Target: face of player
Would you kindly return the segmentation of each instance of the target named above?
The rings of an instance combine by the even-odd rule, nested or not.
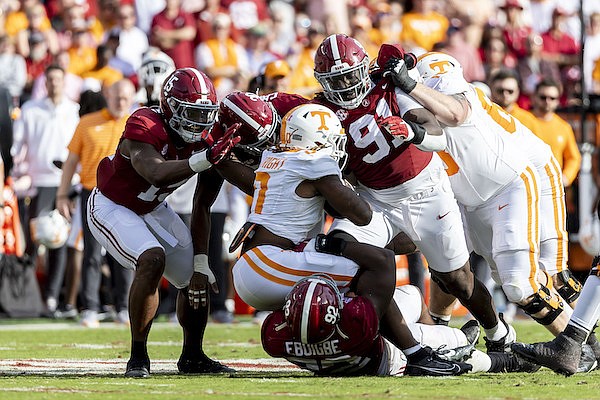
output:
[[[504,108],[508,107],[517,102],[519,94],[519,89],[517,80],[513,78],[508,78],[503,80],[498,80],[493,83],[490,89],[492,94],[492,101]]]

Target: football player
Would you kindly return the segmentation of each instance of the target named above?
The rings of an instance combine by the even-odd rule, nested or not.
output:
[[[519,129],[514,132],[503,131],[509,140],[513,140],[526,154],[531,163],[535,166],[539,176],[540,196],[540,222],[541,226],[540,237],[539,264],[553,278],[553,283],[561,297],[574,308],[576,300],[581,289],[581,285],[567,267],[568,251],[568,234],[566,230],[566,214],[565,195],[561,169],[549,146],[529,129]],[[492,100],[517,119],[523,122],[525,126],[535,126],[535,116],[520,108],[516,103],[519,88],[516,74],[511,71],[501,71],[491,77],[490,83],[492,94]],[[525,121],[521,118],[530,118]]]
[[[373,221],[365,227],[358,227],[345,220],[337,219],[330,230],[332,234],[384,247],[401,233],[407,235],[427,258],[432,277],[458,298],[481,324],[490,343],[499,349],[514,340],[514,330],[509,331],[509,325],[499,320],[490,293],[471,271],[468,261],[469,254],[465,240],[459,208],[453,194],[441,159],[434,151],[446,149],[446,137],[432,113],[386,79],[373,83],[369,77],[369,58],[358,41],[344,34],[330,35],[322,42],[315,55],[315,76],[325,91],[317,101],[333,109],[347,132],[348,169],[358,180],[357,192],[373,206]],[[401,50],[396,46],[382,45],[376,63],[384,65],[383,57],[390,58],[390,52]],[[400,126],[404,128],[405,133],[401,133]]]
[[[419,57],[416,67],[424,83],[418,83],[410,77],[404,59],[392,58],[385,68],[395,85],[429,109],[445,127],[447,146],[440,154],[457,200],[461,204],[467,230],[475,252],[483,256],[492,268],[492,276],[501,286],[509,301],[514,302],[529,315],[555,335],[563,330],[572,311],[557,293],[548,274],[540,270],[538,261],[540,221],[539,212],[539,177],[534,166],[516,141],[508,139],[508,135],[528,129],[493,102],[479,89],[467,83],[462,74],[462,66],[452,57],[442,53],[427,53]]]
[[[248,304],[259,310],[275,310],[281,308],[290,289],[300,278],[319,272],[328,272],[345,292],[354,284],[357,292],[382,298],[381,304],[389,305],[395,282],[395,264],[392,252],[370,245],[317,235],[321,231],[325,200],[341,215],[358,225],[368,224],[372,215],[370,206],[342,181],[340,167],[344,167],[346,156],[344,146],[346,138],[338,118],[326,107],[314,104],[305,104],[292,109],[282,120],[280,137],[276,146],[263,151],[257,171],[233,161],[225,161],[216,167],[226,178],[247,193],[253,193],[253,201],[248,223],[239,235],[242,240],[234,240],[234,247],[243,240],[243,253],[233,269],[234,285],[239,296]],[[397,315],[394,324],[384,324],[389,336],[396,340],[400,348],[412,350],[408,356],[414,374],[429,375],[452,375],[462,373],[463,369],[440,359],[415,341],[403,320],[396,305],[380,311],[380,315]],[[388,278],[377,284],[372,276],[386,274]]]
[[[161,88],[165,80],[176,68],[173,60],[165,53],[156,47],[150,47],[143,55],[141,65],[137,72],[138,82],[141,89],[141,103],[148,107],[159,106]]]
[[[158,306],[158,286],[163,275],[179,290],[177,302],[177,315],[184,332],[183,350],[177,365],[180,373],[208,373],[231,372],[231,369],[207,357],[202,350],[202,341],[207,320],[209,289],[216,290],[216,283],[208,262],[209,208],[217,194],[223,179],[210,167],[226,157],[238,139],[233,136],[236,125],[213,145],[210,133],[217,119],[218,107],[214,86],[206,75],[194,68],[182,68],[174,71],[163,83],[159,108],[139,108],[129,118],[115,154],[102,160],[98,168],[98,183],[88,202],[88,223],[94,236],[121,265],[135,270],[135,277],[131,287],[129,308],[132,340],[130,357],[125,375],[129,377],[149,377],[150,363],[147,347],[148,334]],[[191,233],[182,221],[163,199],[197,172],[199,176],[194,199]]]
[[[388,376],[415,375],[414,367],[406,359],[401,351],[379,333],[378,318],[381,309],[378,296],[365,296],[353,293],[342,294],[330,277],[322,273],[305,278],[296,283],[286,298],[283,308],[274,312],[267,317],[261,329],[261,339],[264,350],[273,357],[282,357],[302,368],[323,376],[371,375]],[[492,353],[488,355],[474,348],[481,332],[476,320],[468,321],[460,330],[446,326],[433,324],[419,291],[415,286],[406,285],[395,289],[393,300],[400,308],[415,336],[424,345],[442,349],[443,357],[457,361],[453,367],[473,372],[534,372],[540,368],[510,353]]]

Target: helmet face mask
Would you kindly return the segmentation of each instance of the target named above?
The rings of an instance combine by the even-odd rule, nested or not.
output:
[[[324,106],[316,104],[304,104],[289,111],[282,119],[280,137],[279,148],[286,149],[319,150],[325,148],[330,149],[330,156],[337,161],[341,170],[346,165],[347,155],[345,148],[347,138],[339,120],[333,111]]]
[[[204,73],[192,68],[184,68],[174,71],[164,82],[161,93],[160,107],[170,127],[187,143],[195,143],[207,138],[213,126],[217,121],[218,107],[216,92],[211,81]]]
[[[299,280],[286,297],[283,309],[285,319],[291,330],[294,339],[306,344],[318,343],[329,339],[336,331],[343,307],[343,298],[335,282],[325,274],[316,274]]]
[[[156,48],[152,47],[143,56],[142,63],[137,73],[140,86],[146,89],[147,101],[149,102],[157,103],[160,98],[161,88],[166,78],[176,69],[173,61],[168,55]]]
[[[327,99],[336,105],[350,109],[354,109],[361,104],[371,87],[371,81],[369,75],[369,59],[362,45],[354,39],[342,34],[338,34],[327,37],[319,47],[315,55],[315,66],[314,75],[324,89],[324,94]]]

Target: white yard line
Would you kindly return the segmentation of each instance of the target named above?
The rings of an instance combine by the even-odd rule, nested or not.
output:
[[[121,375],[125,370],[127,359],[29,359],[25,360],[5,359],[0,361],[0,375],[41,375],[45,376],[68,375]],[[241,372],[282,372],[299,371],[299,368],[284,360],[274,359],[233,359],[231,360],[219,360],[223,363]],[[177,374],[176,360],[151,360],[151,372],[162,374]]]

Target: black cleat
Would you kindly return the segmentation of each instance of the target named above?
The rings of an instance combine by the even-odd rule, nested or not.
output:
[[[208,374],[231,373],[235,373],[236,370],[224,365],[205,356],[199,359],[189,359],[181,357],[180,358],[177,364],[179,372],[183,374]]]
[[[549,368],[557,373],[569,376],[577,372],[581,357],[582,351],[582,346],[573,339],[568,337],[561,333],[553,341],[532,344],[516,343],[512,344],[511,348],[516,353],[527,360]]]
[[[125,377],[136,378],[146,378],[150,377],[150,361],[147,359],[142,360],[130,359],[127,364],[125,375]]]
[[[582,349],[581,355],[576,373],[585,373],[589,372],[593,370],[597,367],[598,363],[594,352],[591,346],[587,344],[583,344]]]
[[[493,352],[488,354],[492,362],[491,367],[488,372],[500,373],[521,372],[530,373],[537,372],[540,368],[540,366],[521,357],[515,353],[497,352]]]
[[[486,337],[484,338],[487,351],[487,353],[500,352],[509,352],[511,344],[516,341],[516,333],[513,327],[504,321],[503,313],[499,313],[499,321],[504,324],[508,332],[502,339],[496,341],[490,340]]]
[[[447,376],[460,375],[469,371],[473,368],[471,365],[465,363],[446,360],[441,358],[429,347],[424,347],[416,353],[408,360],[405,371],[405,375],[412,376]]]

